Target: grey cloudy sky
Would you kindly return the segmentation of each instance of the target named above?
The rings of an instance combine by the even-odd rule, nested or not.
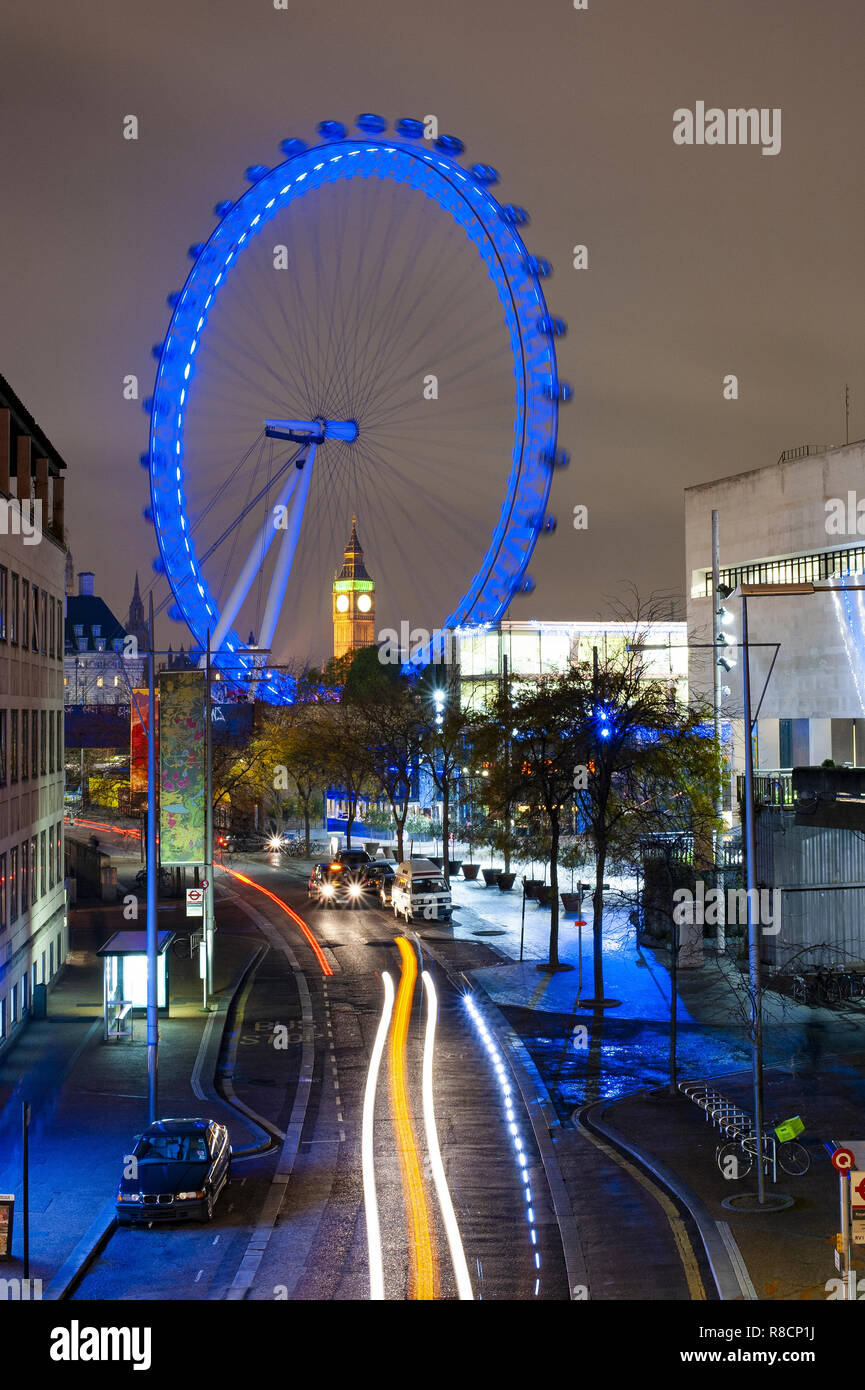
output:
[[[861,329],[865,216],[863,186],[865,9],[858,0],[593,0],[580,12],[567,0],[368,0],[368,4],[296,3],[275,11],[271,0],[90,0],[80,4],[7,0],[2,21],[3,216],[0,225],[0,368],[68,460],[69,533],[77,567],[96,570],[98,590],[119,610],[126,610],[135,566],[149,579],[155,541],[141,514],[148,490],[137,460],[146,442],[146,417],[120,395],[122,374],[135,371],[150,390],[150,347],[166,329],[165,295],[186,276],[186,247],[210,232],[213,202],[240,194],[246,165],[276,162],[280,138],[313,138],[317,121],[375,110],[388,118],[436,113],[442,129],[462,136],[469,156],[502,170],[502,196],[530,209],[527,243],[556,267],[547,289],[551,309],[570,323],[559,366],[576,390],[560,429],[572,466],[555,478],[552,502],[559,530],[540,542],[531,568],[537,591],[512,605],[511,617],[590,618],[607,612],[606,597],[631,580],[640,590],[683,589],[682,490],[687,485],[772,462],[785,446],[843,441],[843,384],[852,385],[851,439],[865,435],[865,343]],[[679,147],[673,143],[673,111],[696,104],[782,108],[782,151],[774,158],[750,147]],[[569,521],[578,502],[589,507],[589,531],[576,533]],[[139,116],[140,140],[122,140],[122,117]],[[724,374],[739,377],[739,401],[722,399]],[[589,269],[570,267],[575,243],[588,245]]]

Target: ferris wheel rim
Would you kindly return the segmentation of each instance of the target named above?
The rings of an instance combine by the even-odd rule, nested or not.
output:
[[[247,171],[253,185],[223,212],[206,242],[189,249],[194,261],[182,291],[174,299],[172,317],[160,352],[150,413],[149,460],[152,520],[157,534],[161,562],[154,562],[167,576],[176,603],[171,616],[183,618],[200,646],[218,623],[220,611],[191,543],[184,498],[183,433],[186,401],[195,372],[194,356],[204,338],[209,310],[247,245],[279,212],[309,192],[355,176],[389,179],[431,196],[476,246],[503,307],[516,380],[516,434],[505,496],[490,542],[462,597],[442,624],[443,629],[491,624],[505,611],[522,579],[544,521],[556,453],[558,377],[554,338],[539,275],[518,231],[514,210],[502,206],[484,183],[438,150],[419,150],[405,140],[366,135],[327,140],[294,153],[273,168]],[[254,654],[233,629],[225,636],[226,664],[236,659],[251,676],[258,665]],[[177,556],[181,550],[184,569],[179,578]],[[442,186],[450,190],[449,196],[438,196]],[[346,160],[345,170],[333,167]]]

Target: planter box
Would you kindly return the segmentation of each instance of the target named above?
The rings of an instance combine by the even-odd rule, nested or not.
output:
[[[442,868],[443,862],[443,857],[439,856],[419,856],[427,858],[439,868]]]
[[[478,864],[463,863],[462,868],[463,877],[465,881],[476,881],[480,868]]]
[[[364,841],[364,850],[372,857],[374,857],[379,847],[379,841]]]
[[[483,868],[482,875],[487,886],[493,886],[498,882],[502,871],[498,869],[489,869]]]
[[[537,899],[538,905],[542,908],[547,908],[551,907],[553,896],[552,886],[548,885],[541,885],[537,892]]]
[[[579,894],[566,892],[562,892],[560,896],[565,914],[577,914],[580,910],[580,898]]]
[[[463,862],[459,860],[448,860],[446,873],[447,872],[448,876],[456,876],[459,872]]]
[[[498,877],[497,881],[497,885],[500,891],[504,892],[512,890],[516,875],[509,872],[501,872]]]
[[[544,886],[542,880],[528,879],[523,878],[523,883],[525,896],[532,900],[537,900],[538,896],[538,890]]]

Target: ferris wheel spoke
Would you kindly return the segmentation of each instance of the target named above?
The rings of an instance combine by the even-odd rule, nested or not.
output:
[[[259,647],[270,648],[280,613],[297,546],[306,500],[310,485],[317,446],[313,443],[308,446],[303,467],[300,471],[300,481],[290,510],[286,518],[287,524],[282,537],[267,599],[259,637]]]
[[[267,510],[257,538],[245,561],[237,580],[221,612],[219,620],[211,641],[213,650],[218,651],[231,630],[256,576],[261,570],[265,558],[276,534],[275,517],[271,511]],[[274,507],[286,507],[297,484],[298,469],[294,466],[283,484]],[[271,639],[261,644],[268,646]]]

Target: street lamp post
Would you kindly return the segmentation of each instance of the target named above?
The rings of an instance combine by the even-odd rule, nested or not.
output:
[[[148,705],[148,740],[147,744],[148,782],[146,883],[147,889],[146,934],[147,969],[146,1013],[148,1100],[149,1124],[156,1122],[158,1109],[158,1016],[157,947],[158,933],[156,848],[157,844],[156,823],[157,789],[156,746],[155,655],[153,601],[152,592],[149,599]]]

